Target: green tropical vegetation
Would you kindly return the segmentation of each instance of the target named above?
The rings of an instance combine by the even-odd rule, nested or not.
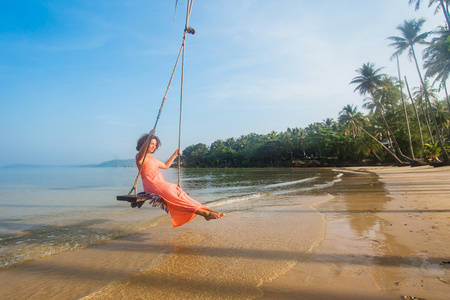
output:
[[[444,14],[444,25],[431,32],[423,32],[424,19],[405,20],[396,28],[398,34],[387,37],[393,50],[392,59],[397,59],[398,73],[394,76],[382,73],[383,68],[371,62],[364,63],[356,72],[355,77],[349,82],[363,98],[362,107],[367,110],[366,114],[358,110],[357,106],[349,104],[342,108],[337,120],[327,119],[309,125],[305,128],[288,128],[283,132],[271,132],[267,134],[258,134],[252,133],[235,138],[214,141],[210,146],[201,143],[186,147],[182,154],[182,164],[187,167],[241,167],[294,166],[333,166],[371,164],[396,164],[400,165],[437,164],[449,164],[450,122],[450,104],[446,83],[450,73],[450,16],[448,6],[450,0],[428,0],[428,7]],[[410,88],[407,77],[402,77],[398,58],[405,53],[415,66],[420,86]],[[423,65],[420,64],[417,49],[420,44],[424,48],[422,55]],[[418,9],[423,2],[419,0],[407,0]],[[445,93],[444,97],[439,98],[440,92]]]

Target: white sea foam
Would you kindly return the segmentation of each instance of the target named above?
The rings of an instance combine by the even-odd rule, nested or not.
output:
[[[293,181],[284,182],[273,184],[271,184],[267,185],[267,188],[276,188],[283,187],[300,184],[300,183],[304,183],[316,179],[316,177],[310,177],[312,178],[307,178],[299,180]]]
[[[218,207],[232,204],[240,202],[243,202],[269,196],[271,194],[267,193],[255,193],[257,194],[244,195],[236,197],[227,198],[223,199],[219,199],[211,202],[205,203],[205,207],[206,206],[210,208]]]

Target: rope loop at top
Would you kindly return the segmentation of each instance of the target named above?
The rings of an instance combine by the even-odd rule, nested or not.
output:
[[[190,34],[195,35],[196,32],[194,28],[188,26],[185,30],[186,33]]]

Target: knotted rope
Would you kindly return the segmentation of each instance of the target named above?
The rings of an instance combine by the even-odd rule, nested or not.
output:
[[[182,55],[181,87],[180,98],[179,128],[178,143],[178,148],[182,149],[181,148],[181,133],[182,109],[183,93],[184,71],[185,43],[187,34],[195,34],[195,30],[191,27],[188,26],[193,3],[193,0],[188,0],[185,27],[181,47],[174,67],[162,101],[160,107],[153,129],[149,132],[149,138],[152,130],[155,130],[161,115],[164,105],[166,101],[169,90],[181,55]],[[136,190],[142,168],[140,168],[135,180],[133,186],[128,194],[129,196],[134,190],[134,194],[137,198],[137,190]],[[178,159],[178,186],[181,186],[181,158],[179,154]],[[148,142],[146,148],[142,165],[144,164],[147,155],[149,150],[150,142]]]

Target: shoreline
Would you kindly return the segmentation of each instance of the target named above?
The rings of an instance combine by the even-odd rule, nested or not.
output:
[[[450,225],[450,167],[435,168],[427,167],[350,167],[343,169],[330,169],[343,179],[320,195],[308,194],[286,195],[278,198],[274,206],[251,201],[227,206],[227,218],[217,221],[194,220],[182,228],[172,229],[169,218],[164,218],[157,230],[149,229],[130,236],[80,250],[52,256],[0,272],[0,295],[10,299],[37,298],[58,299],[62,298],[112,299],[132,297],[143,299],[157,295],[167,299],[191,298],[200,299],[241,299],[396,299],[402,297],[418,297],[405,299],[445,299],[450,290],[450,265],[443,262],[449,261]]]
[[[264,296],[260,299],[322,299],[326,298],[339,299],[447,299],[450,289],[450,271],[448,245],[450,245],[450,198],[450,167],[434,168],[430,166],[415,167],[349,167],[342,170],[376,175],[387,195],[388,200],[381,207],[371,206],[373,199],[367,198],[367,205],[342,213],[342,199],[335,199],[317,206],[318,211],[324,213],[327,220],[325,239],[315,253],[295,266],[291,271],[269,283],[263,284]],[[372,221],[371,227],[358,232],[353,228]]]

